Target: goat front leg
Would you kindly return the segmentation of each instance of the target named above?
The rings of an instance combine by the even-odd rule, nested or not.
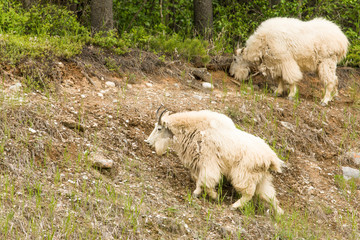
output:
[[[202,185],[202,182],[198,179],[197,178],[196,184],[196,188],[193,192],[192,196],[196,198],[198,198],[202,192],[202,187],[201,189]]]
[[[297,91],[297,87],[296,84],[291,84],[290,87],[290,92],[288,96],[289,101],[290,100],[294,100],[295,98],[295,96],[298,90]]]
[[[245,194],[243,194],[241,198],[233,204],[231,206],[231,210],[236,210],[237,208],[241,208],[245,206],[246,203],[252,199],[253,195]]]
[[[284,82],[280,77],[278,80],[278,86],[274,93],[275,96],[281,96],[283,95],[284,87]]]

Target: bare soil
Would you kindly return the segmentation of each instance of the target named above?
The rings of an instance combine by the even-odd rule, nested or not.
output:
[[[22,82],[21,95],[25,102],[17,101],[13,106],[2,104],[1,120],[7,121],[7,126],[2,125],[0,134],[9,136],[4,141],[0,174],[20,178],[17,190],[22,191],[21,184],[29,162],[34,161],[37,168],[32,172],[49,180],[42,191],[46,193],[46,186],[56,187],[52,182],[57,169],[65,175],[64,186],[58,187],[72,191],[66,178],[75,179],[87,174],[89,181],[100,180],[113,187],[118,196],[131,196],[138,209],[136,223],[121,225],[125,212],[115,210],[123,208],[124,203],[114,201],[112,210],[118,213],[112,218],[97,218],[97,224],[87,226],[97,233],[95,238],[112,239],[130,238],[135,239],[298,239],[360,239],[360,224],[360,182],[355,180],[351,186],[342,179],[342,165],[360,169],[352,160],[351,152],[360,153],[359,141],[360,137],[360,75],[358,69],[338,68],[340,95],[325,108],[319,104],[324,89],[317,76],[308,74],[299,86],[299,101],[291,101],[284,97],[275,97],[272,93],[276,83],[257,74],[250,83],[237,83],[224,71],[210,71],[214,90],[204,89],[200,80],[191,75],[191,64],[177,60],[160,60],[156,55],[136,50],[124,56],[117,56],[93,47],[87,47],[80,56],[71,60],[48,60],[48,62],[24,63],[15,67],[1,64],[3,94],[7,99],[20,94],[10,89],[17,82]],[[205,198],[193,199],[189,196],[195,187],[188,170],[184,168],[175,153],[171,151],[164,156],[157,156],[144,141],[153,129],[155,121],[155,112],[161,103],[174,112],[207,109],[223,113],[232,118],[239,128],[265,139],[288,165],[282,174],[274,174],[274,183],[281,206],[286,213],[282,220],[270,215],[267,206],[264,210],[255,202],[255,213],[250,215],[245,211],[231,211],[228,206],[239,197],[227,182],[223,188],[223,200],[219,203]],[[100,152],[116,163],[111,170],[89,168],[79,169],[75,167],[79,154],[85,152]],[[59,200],[64,206],[58,210],[60,215],[66,216],[67,203],[72,199],[59,193]],[[75,217],[80,227],[67,236],[74,239],[87,227],[81,225],[80,221],[93,221]],[[45,90],[38,90],[25,79],[26,74],[32,75]],[[13,228],[22,233],[20,221],[13,220]],[[24,136],[28,144],[16,140],[15,136]],[[67,237],[58,231],[54,236],[59,238]],[[108,81],[115,83],[115,87],[107,86]],[[29,135],[29,128],[36,131]],[[31,126],[26,123],[31,118]],[[86,192],[81,196],[86,199]]]

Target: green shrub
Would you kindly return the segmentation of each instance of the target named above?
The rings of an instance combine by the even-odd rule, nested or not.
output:
[[[80,25],[75,16],[68,10],[62,7],[54,5],[35,5],[25,14],[29,16],[25,24],[25,34],[29,34],[57,36],[78,35],[89,34],[86,28]]]
[[[0,33],[23,33],[25,30],[25,24],[28,20],[28,16],[26,15],[24,10],[22,9],[20,4],[17,4],[12,1],[0,0]]]
[[[188,38],[184,40],[178,34],[168,35],[162,35],[160,34],[156,36],[149,39],[149,45],[151,50],[158,52],[168,53],[169,54],[176,57],[181,57],[185,58],[189,61],[193,60],[196,58],[200,58],[203,63],[205,64],[209,62],[210,58],[207,53],[208,42],[194,38],[192,39]]]
[[[350,47],[349,52],[345,60],[347,65],[356,67],[360,67],[360,41],[355,41]]]
[[[87,42],[113,51],[118,54],[122,54],[126,52],[130,45],[130,44],[119,37],[116,31],[102,32],[103,31],[96,33],[93,37],[89,37]]]
[[[0,59],[14,64],[18,62],[24,58],[39,58],[50,55],[64,58],[68,58],[81,53],[84,43],[78,39],[72,36],[59,38],[61,37],[43,36],[35,37],[27,35],[22,35],[4,34],[0,36]]]
[[[68,58],[80,53],[85,41],[86,37],[89,36],[89,31],[78,22],[73,14],[64,8],[54,5],[35,5],[27,11],[14,1],[8,1],[0,0],[0,59],[14,64],[25,58],[37,58],[47,56],[54,56]]]

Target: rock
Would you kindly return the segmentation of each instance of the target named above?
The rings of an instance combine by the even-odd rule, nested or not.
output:
[[[93,163],[91,164],[95,167],[106,169],[112,168],[114,164],[114,161],[110,159],[105,158],[102,154],[98,153],[95,153],[90,155],[89,160]]]
[[[194,98],[199,99],[197,100],[202,100],[202,96],[196,95],[194,95]]]
[[[206,68],[192,68],[191,67],[190,72],[195,78],[200,79],[206,82],[211,82],[211,77],[212,77],[210,73],[208,72]]]
[[[352,178],[360,178],[360,171],[357,169],[352,168],[348,167],[342,167],[344,179],[347,180],[351,179]]]
[[[62,121],[61,124],[70,129],[75,130],[81,132],[85,132],[85,127],[81,124],[77,122],[71,121]]]
[[[144,84],[148,87],[152,87],[154,85],[152,84],[148,82],[147,82]]]
[[[292,124],[288,122],[280,121],[281,125],[289,130],[293,132],[295,132],[295,128],[293,124],[292,126]]]
[[[37,132],[35,129],[31,128],[29,128],[29,131],[34,134],[35,133]]]
[[[360,152],[350,152],[348,153],[347,154],[347,155],[351,161],[357,165],[360,165]]]
[[[212,89],[213,87],[214,86],[210,83],[208,82],[203,82],[202,85],[203,88],[208,89]]]
[[[115,83],[111,81],[108,81],[104,84],[108,87],[114,87],[117,85]]]
[[[9,87],[9,90],[12,91],[19,91],[22,85],[21,83],[17,83]]]

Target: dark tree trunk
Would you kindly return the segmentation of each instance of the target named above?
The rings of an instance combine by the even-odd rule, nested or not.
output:
[[[108,31],[113,29],[114,28],[113,15],[113,0],[91,0],[91,27],[93,32],[104,31]]]
[[[195,29],[196,33],[201,35],[208,39],[211,39],[213,20],[213,15],[212,0],[195,0],[193,1],[194,9],[194,21]]]
[[[33,3],[33,1],[29,0],[23,0],[21,1],[23,6],[25,9],[29,9]]]
[[[280,0],[269,0],[270,6],[272,6],[276,5],[280,3]]]
[[[171,29],[175,32],[176,32],[180,29],[179,28],[176,21],[176,17],[177,11],[178,10],[176,7],[178,3],[178,1],[176,0],[169,0],[168,9],[167,14],[165,20],[165,24]]]

